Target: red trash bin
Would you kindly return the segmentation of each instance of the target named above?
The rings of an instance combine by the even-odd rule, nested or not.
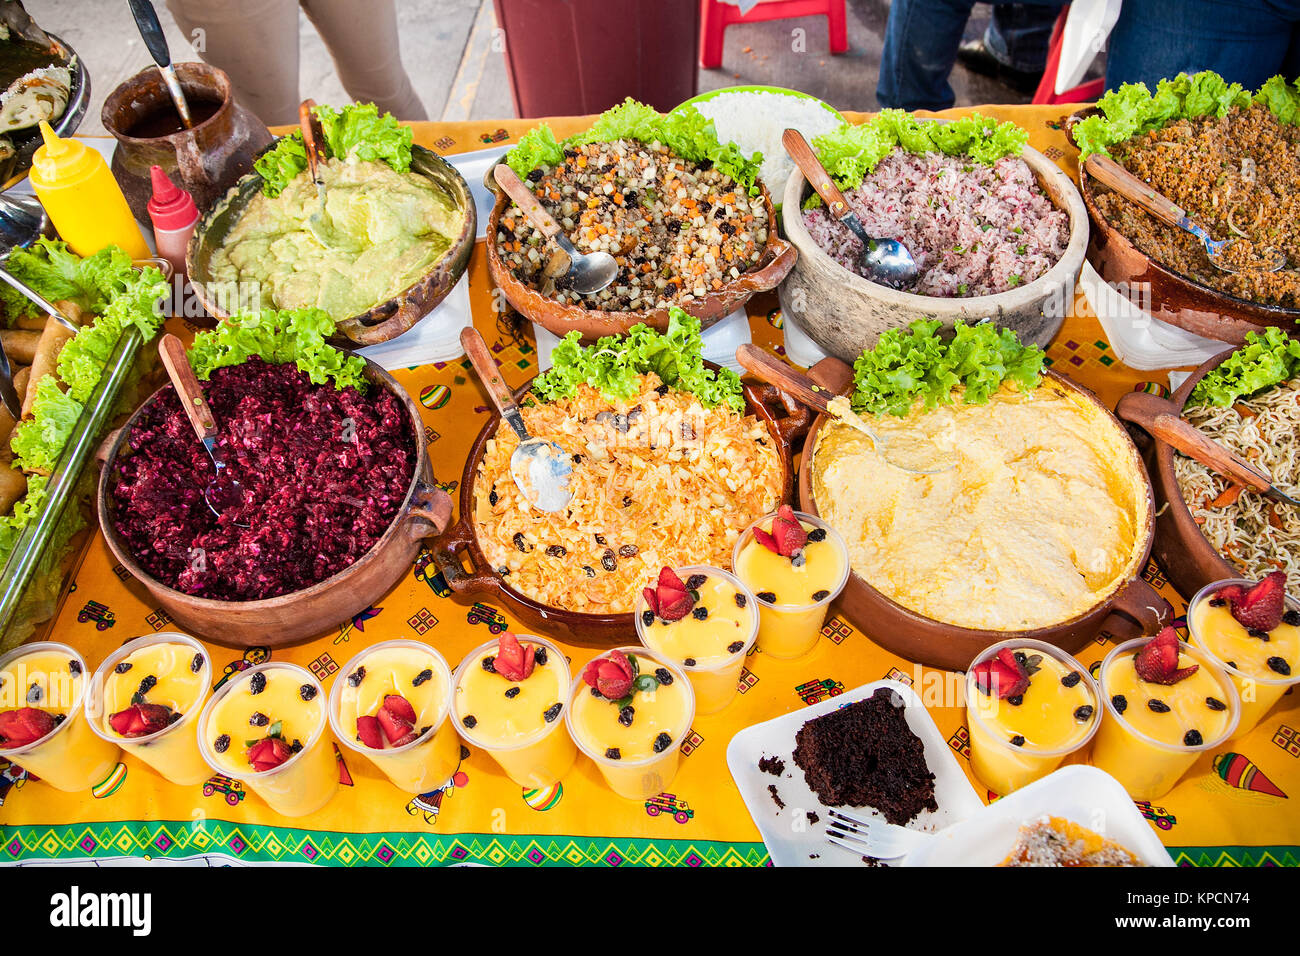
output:
[[[697,0],[494,0],[497,25],[503,30],[508,72],[517,116],[524,117],[600,113],[630,96],[665,112],[698,92],[697,46],[700,20]]]

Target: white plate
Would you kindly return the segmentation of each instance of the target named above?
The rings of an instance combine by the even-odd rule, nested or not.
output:
[[[1100,769],[1084,765],[1069,765],[985,807],[975,815],[941,833],[904,859],[905,866],[991,866],[1003,861],[1014,844],[1019,827],[1047,815],[1066,818],[1124,846],[1151,867],[1174,867],[1174,862],[1155,833],[1118,781]]]
[[[861,864],[860,856],[827,842],[825,832],[830,819],[826,808],[806,784],[802,771],[794,764],[795,735],[805,722],[872,695],[877,689],[888,686],[904,698],[906,724],[924,743],[926,763],[935,777],[936,812],[924,811],[908,826],[932,832],[948,827],[980,811],[983,805],[934,722],[910,687],[893,680],[872,682],[816,704],[747,728],[733,737],[726,752],[729,770],[776,866],[839,866]],[[775,756],[786,763],[779,778],[758,769],[758,761],[765,756]],[[786,807],[778,809],[767,786],[775,785]],[[809,823],[805,815],[810,810],[820,817],[816,824]]]

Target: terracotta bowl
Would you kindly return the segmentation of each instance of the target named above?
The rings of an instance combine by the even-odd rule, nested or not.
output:
[[[971,324],[990,317],[999,326],[1014,330],[1022,342],[1045,347],[1056,335],[1073,303],[1075,285],[1085,257],[1088,239],[1088,216],[1073,182],[1058,166],[1036,150],[1025,148],[1023,157],[1053,205],[1069,214],[1070,232],[1067,246],[1060,260],[1039,279],[1002,293],[965,298],[939,298],[898,291],[873,283],[843,268],[813,240],[804,223],[800,206],[812,189],[797,168],[787,182],[783,200],[782,221],[786,235],[800,253],[797,262],[779,288],[782,311],[796,316],[799,326],[828,354],[851,364],[863,350],[874,346],[883,331],[906,326],[920,316],[939,318],[948,329],[959,319]]]
[[[474,245],[477,226],[476,208],[467,183],[457,170],[435,153],[417,145],[412,147],[411,171],[431,180],[451,194],[465,211],[465,222],[446,254],[426,273],[407,289],[361,314],[338,322],[338,329],[352,344],[369,345],[390,340],[408,330],[447,296],[466,270]],[[212,258],[251,200],[262,188],[263,178],[255,171],[242,178],[201,218],[188,246],[186,262],[190,282],[206,312],[218,320],[227,317],[222,298],[206,287],[211,280],[210,266]]]
[[[501,260],[495,241],[499,220],[512,201],[491,181],[497,198],[489,217],[486,245],[490,278],[516,311],[560,337],[576,329],[586,342],[605,335],[624,333],[639,322],[661,331],[667,330],[669,316],[667,308],[635,312],[600,311],[558,302],[517,280]],[[685,308],[706,329],[746,303],[754,294],[775,288],[790,271],[799,253],[778,236],[771,198],[766,189],[760,185],[770,224],[767,242],[759,262],[755,267]]]
[[[634,614],[592,614],[552,608],[513,590],[491,566],[479,544],[473,519],[475,478],[489,439],[496,433],[501,420],[495,411],[477,436],[466,461],[459,488],[459,520],[433,545],[434,560],[451,589],[458,595],[478,601],[499,600],[525,627],[540,628],[547,634],[580,646],[613,647],[624,644],[635,631]],[[811,421],[810,412],[772,387],[745,382],[746,413],[755,415],[765,424],[778,446],[784,472],[781,502],[790,501],[793,485],[793,456]],[[531,381],[514,393],[521,400],[531,387]]]
[[[1172,616],[1172,608],[1138,573],[1097,604],[1071,619],[1047,627],[1010,631],[968,628],[932,620],[891,600],[852,570],[847,584],[837,601],[837,609],[877,644],[909,660],[929,666],[952,670],[966,670],[977,655],[994,643],[1010,639],[1039,640],[1076,654],[1102,633],[1121,641],[1156,629]],[[819,416],[811,426],[799,473],[799,503],[802,511],[819,515],[811,490],[811,459],[827,416]],[[1148,516],[1141,535],[1139,570],[1145,566],[1152,547],[1155,528],[1152,516],[1155,510],[1150,483],[1137,450],[1126,436],[1131,468],[1139,475],[1148,499]],[[852,369],[830,357],[815,366],[809,373],[826,388],[847,395],[852,379]],[[1049,371],[1047,376],[1095,404],[1122,433],[1123,427],[1092,392],[1062,375]]]
[[[396,517],[381,539],[355,563],[311,588],[272,598],[252,601],[226,601],[201,598],[174,589],[157,580],[141,567],[117,531],[108,506],[118,457],[130,453],[126,439],[145,407],[170,385],[152,394],[121,428],[108,437],[98,456],[104,463],[98,483],[97,506],[99,524],[111,553],[145,588],[151,597],[177,624],[196,636],[230,647],[281,647],[308,640],[332,629],[373,604],[397,584],[411,568],[426,538],[441,533],[450,521],[453,504],[451,498],[434,484],[432,465],[423,439],[424,427],[416,405],[403,388],[383,369],[367,360],[366,377],[401,400],[420,450],[415,471]]]
[[[1169,581],[1184,599],[1189,600],[1205,585],[1225,579],[1243,577],[1242,571],[1222,556],[1202,533],[1180,491],[1174,471],[1174,448],[1143,433],[1143,454],[1153,481],[1158,512],[1154,554]],[[1132,422],[1147,421],[1156,414],[1165,413],[1181,416],[1191,393],[1202,378],[1235,352],[1229,348],[1199,366],[1168,399],[1136,391],[1123,396],[1115,408],[1119,418]]]
[[[1152,259],[1113,227],[1097,209],[1096,198],[1107,189],[1094,182],[1080,163],[1080,187],[1091,224],[1087,259],[1102,278],[1127,297],[1134,305],[1158,319],[1202,336],[1241,345],[1247,333],[1269,325],[1291,330],[1300,318],[1300,310],[1256,303],[1210,288]],[[1067,132],[1073,142],[1073,130],[1079,121],[1096,112],[1094,108],[1073,113],[1066,121]]]

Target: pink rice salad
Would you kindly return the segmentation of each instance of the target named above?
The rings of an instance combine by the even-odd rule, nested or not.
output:
[[[933,297],[966,297],[1000,293],[1035,280],[1049,270],[1063,254],[1069,239],[1069,214],[1056,208],[1039,187],[1029,166],[1019,157],[1006,156],[990,166],[965,157],[933,152],[917,155],[895,148],[857,188],[846,192],[846,198],[870,236],[899,239],[913,254],[921,273],[910,292]],[[842,266],[856,273],[863,246],[856,236],[821,206],[803,212],[804,222],[813,240]]]

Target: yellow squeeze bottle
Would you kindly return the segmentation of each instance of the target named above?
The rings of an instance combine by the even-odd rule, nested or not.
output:
[[[60,236],[77,255],[87,257],[112,244],[118,245],[135,260],[152,256],[122,192],[103,157],[95,150],[74,139],[60,139],[47,122],[41,121],[40,127],[45,143],[34,152],[30,174],[32,186]]]

